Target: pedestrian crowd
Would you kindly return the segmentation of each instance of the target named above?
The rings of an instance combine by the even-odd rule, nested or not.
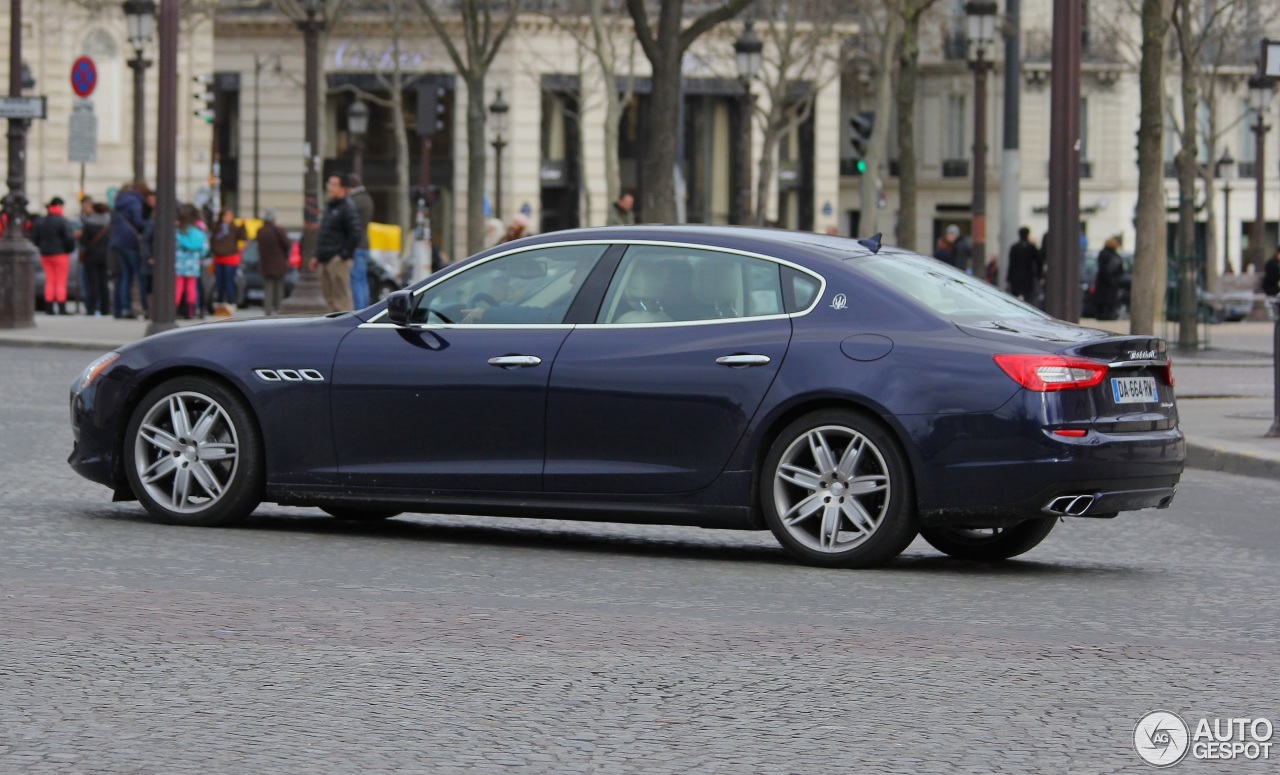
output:
[[[56,196],[47,204],[45,214],[27,219],[27,234],[39,251],[44,275],[43,297],[48,314],[69,314],[67,305],[72,256],[79,252],[78,283],[86,315],[122,318],[149,317],[152,306],[156,197],[144,180],[136,180],[122,186],[109,205],[84,195],[77,224],[64,216],[64,201]],[[230,207],[215,214],[185,203],[178,206],[175,228],[175,303],[178,313],[188,318],[232,314],[242,295],[239,289],[243,249],[250,238],[244,223]],[[369,306],[370,296],[367,274],[370,257],[368,227],[374,217],[374,202],[357,175],[332,176],[325,187],[328,197],[312,268],[319,268],[325,299],[332,310],[351,310]],[[268,208],[256,235],[265,313],[278,314],[286,294],[285,281],[295,245]]]

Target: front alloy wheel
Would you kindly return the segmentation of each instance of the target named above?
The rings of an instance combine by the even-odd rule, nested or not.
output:
[[[260,500],[263,480],[258,432],[242,399],[222,385],[208,379],[187,377],[170,380],[147,394],[135,410],[126,435],[126,471],[134,493],[151,515],[165,522],[192,525],[219,525],[237,521],[252,512]]]
[[[780,543],[805,563],[835,567],[865,567],[885,562],[901,553],[915,536],[915,516],[908,471],[895,439],[878,423],[852,411],[826,410],[803,417],[783,430],[767,458],[761,493],[766,519]]]

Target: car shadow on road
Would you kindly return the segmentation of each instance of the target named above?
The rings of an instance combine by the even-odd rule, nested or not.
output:
[[[409,515],[405,518],[359,522],[342,520],[311,512],[272,508],[255,512],[247,521],[222,530],[335,536],[345,538],[410,540],[425,543],[448,543],[503,549],[545,550],[589,554],[607,553],[627,556],[759,564],[806,568],[787,554],[767,532],[658,527],[647,533],[648,526],[606,522],[507,519],[484,517]],[[1139,578],[1149,575],[1149,570],[1135,566],[1101,564],[1095,560],[1081,563],[1048,562],[1031,557],[997,562],[961,561],[914,547],[884,566],[872,570],[879,574],[926,574],[939,578],[1065,578],[1082,577]],[[154,522],[143,511],[117,508],[89,513],[86,517],[165,527]],[[198,535],[201,528],[184,528]],[[673,530],[682,534],[676,538],[668,534]]]

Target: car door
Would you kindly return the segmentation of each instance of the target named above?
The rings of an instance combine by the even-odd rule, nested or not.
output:
[[[547,385],[553,359],[572,327],[563,323],[568,308],[607,245],[575,245],[521,250],[472,264],[417,292],[409,327],[399,327],[374,319],[345,338],[336,356],[332,405],[338,466],[343,481],[350,486],[422,490],[540,491],[545,443],[545,406]]]
[[[627,249],[604,296],[594,324],[579,325],[567,336],[554,365],[547,401],[547,459],[543,485],[549,493],[669,493],[695,490],[710,484],[720,474],[775,377],[787,351],[793,327],[782,306],[779,263],[729,252],[638,244]]]

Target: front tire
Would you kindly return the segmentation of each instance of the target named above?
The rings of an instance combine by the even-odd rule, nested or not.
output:
[[[216,526],[234,523],[247,517],[260,503],[265,478],[260,435],[250,409],[240,396],[217,381],[201,377],[181,377],[167,381],[146,394],[134,411],[128,425],[122,451],[123,462],[131,488],[146,510],[159,521],[189,526]]]
[[[959,526],[933,527],[921,529],[921,536],[936,549],[954,558],[978,561],[1000,561],[1026,553],[1039,544],[1047,537],[1057,522],[1057,517],[1031,518],[1008,528],[970,528]]]
[[[789,424],[776,439],[766,457],[760,481],[760,496],[766,521],[779,542],[800,561],[815,566],[853,568],[880,565],[899,555],[916,536],[916,516],[910,472],[896,439],[881,424],[864,415],[846,410],[819,410]]]

